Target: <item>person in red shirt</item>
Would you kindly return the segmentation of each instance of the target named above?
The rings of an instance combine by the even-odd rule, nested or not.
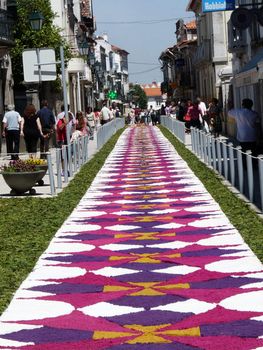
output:
[[[190,126],[193,127],[200,129],[201,127],[200,119],[202,115],[202,111],[197,100],[195,100],[192,105],[189,106],[187,111],[187,115],[190,117]]]
[[[64,117],[62,118],[60,118],[57,123],[56,133],[57,135],[57,143],[60,148],[63,146],[61,145],[66,145],[67,143],[67,137],[66,124],[67,126],[66,118]]]

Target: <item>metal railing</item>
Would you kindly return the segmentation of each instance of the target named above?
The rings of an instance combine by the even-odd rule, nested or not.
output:
[[[226,139],[215,138],[210,134],[195,128],[191,128],[191,151],[203,162],[227,180],[235,189],[252,203],[257,206],[257,208],[263,212],[263,155],[256,157],[252,156],[251,151],[242,152],[240,146],[234,147],[233,143]],[[161,119],[163,125],[169,129],[181,142],[186,143],[182,140],[181,133],[182,123],[177,121],[177,123],[170,117],[165,116]],[[174,128],[178,128],[178,130],[174,130]]]
[[[99,149],[114,135],[117,131],[125,126],[125,118],[115,118],[115,119],[103,125],[98,129],[97,134],[97,149]]]
[[[125,118],[117,118],[98,128],[97,132],[93,135],[95,139],[92,145],[88,135],[80,137],[72,142],[68,145],[64,145],[60,148],[51,148],[49,152],[45,153],[48,167],[47,173],[49,178],[50,193],[48,188],[44,192],[53,196],[56,195],[57,191],[63,188],[63,183],[67,184],[72,176],[73,177],[75,173],[79,171],[82,166],[90,159],[91,155],[101,148],[117,131],[125,126]],[[28,152],[21,152],[17,155],[22,159],[28,159]],[[1,155],[1,164],[4,164],[5,158],[11,155],[6,153]]]
[[[89,157],[89,136],[83,136],[72,142],[68,145],[62,146],[62,149],[56,148],[56,155],[55,162],[56,174],[54,175],[52,162],[51,153],[47,154],[48,167],[48,171],[50,183],[50,191],[51,195],[56,195],[56,188],[62,189],[64,183],[68,183],[70,178],[88,161]],[[117,118],[98,128],[95,136],[97,140],[97,151],[120,129],[124,127],[125,123],[124,118]]]
[[[161,116],[161,124],[171,131],[181,142],[185,144],[185,123],[177,120],[175,118],[167,116]]]

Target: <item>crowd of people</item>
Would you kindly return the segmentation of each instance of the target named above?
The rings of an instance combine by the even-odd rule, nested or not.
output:
[[[131,108],[129,112],[128,113],[127,120],[127,124],[132,125],[142,124],[149,125],[149,124],[154,125],[160,124],[161,109],[155,110],[152,105],[147,109]]]
[[[42,100],[41,107],[38,112],[33,104],[28,104],[21,115],[15,110],[15,106],[11,105],[7,105],[7,111],[4,115],[2,129],[2,137],[6,138],[7,153],[11,155],[11,159],[15,160],[19,158],[20,142],[20,136],[24,137],[26,149],[30,157],[36,157],[39,143],[40,155],[41,158],[46,158],[46,153],[49,151],[51,140],[56,140],[56,146],[60,147],[67,144],[68,140],[73,141],[82,136],[88,135],[89,139],[93,140],[95,130],[101,125],[105,124],[115,118],[120,116],[120,109],[116,106],[107,107],[106,102],[101,109],[94,109],[88,105],[85,112],[79,111],[74,116],[68,105],[68,116],[66,116],[64,105],[61,106],[61,110],[56,117],[49,107],[47,100]]]
[[[222,109],[217,98],[212,98],[208,106],[198,97],[194,101],[181,99],[183,100],[174,101],[162,107],[161,112],[162,115],[168,115],[177,119],[183,122],[185,122],[186,132],[190,132],[190,128],[193,127],[200,129],[208,133],[210,133],[215,137],[219,137],[222,132]],[[237,133],[236,137],[243,152],[251,150],[253,156],[255,156],[259,153],[258,151],[261,135],[260,119],[258,113],[252,110],[253,102],[250,98],[243,98],[241,108],[234,108],[233,103],[229,101],[228,112],[228,117],[234,119],[236,123]]]
[[[212,98],[208,105],[208,107],[204,101],[202,101],[200,97],[197,97],[193,100],[187,99],[189,100],[184,99],[173,101],[165,106],[162,107],[162,115],[169,115],[183,122],[185,122],[186,132],[190,132],[190,127],[195,127],[203,130],[212,134],[217,138],[222,132],[222,110],[220,106],[217,98]]]

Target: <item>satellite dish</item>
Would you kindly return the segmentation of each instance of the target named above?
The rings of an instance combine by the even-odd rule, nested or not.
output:
[[[263,7],[262,7],[258,9],[257,10],[257,20],[262,27],[263,25]]]
[[[234,10],[231,15],[231,21],[234,27],[240,29],[247,29],[250,25],[253,19],[253,15],[250,10],[249,10],[245,8],[239,8],[235,10]]]

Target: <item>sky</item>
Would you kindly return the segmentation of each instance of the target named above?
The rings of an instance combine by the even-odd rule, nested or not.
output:
[[[129,78],[130,82],[142,84],[142,83],[163,82],[163,77],[158,59],[162,51],[176,43],[175,28],[175,24],[178,19],[183,18],[185,22],[191,21],[194,17],[192,12],[186,12],[186,6],[190,0],[93,0],[93,10],[97,26],[96,35],[107,34],[109,42],[129,52],[128,60],[129,62]]]

